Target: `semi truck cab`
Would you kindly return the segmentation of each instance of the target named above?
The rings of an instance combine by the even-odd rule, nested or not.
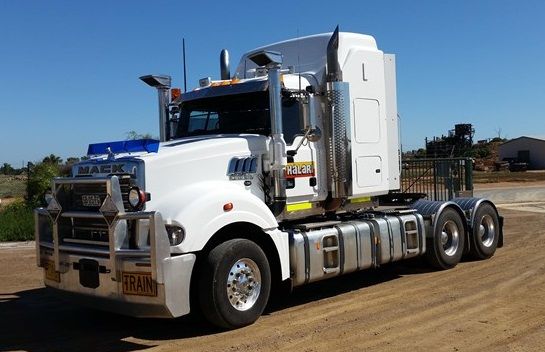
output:
[[[177,317],[199,310],[211,323],[227,329],[251,324],[262,314],[273,288],[283,286],[292,287],[425,254],[433,266],[442,269],[452,268],[466,254],[482,259],[491,257],[502,240],[502,220],[492,202],[483,199],[461,198],[444,203],[421,199],[426,195],[400,195],[400,147],[396,97],[395,56],[381,52],[372,36],[337,31],[295,39],[251,50],[242,57],[232,77],[225,51],[221,57],[221,80],[202,79],[194,90],[182,93],[170,88],[170,77],[149,75],[140,78],[158,90],[160,140],[119,141],[91,144],[88,149],[90,159],[73,166],[71,177],[54,178],[47,207],[35,209],[37,265],[44,269],[44,284],[58,293],[87,305],[140,317]]]

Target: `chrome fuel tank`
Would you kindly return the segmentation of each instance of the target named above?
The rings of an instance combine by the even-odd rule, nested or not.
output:
[[[289,231],[290,237],[290,266],[293,285],[297,286],[339,275],[378,266],[383,264],[417,256],[425,253],[425,232],[424,221],[421,215],[411,211],[386,213],[370,213],[358,218],[343,222],[316,223],[299,225]]]

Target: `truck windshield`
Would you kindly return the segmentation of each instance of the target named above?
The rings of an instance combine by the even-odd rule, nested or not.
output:
[[[270,134],[270,125],[268,92],[264,91],[241,94],[199,99],[182,103],[180,115],[177,125],[175,134],[175,138],[200,135],[213,134],[240,134],[245,133],[266,135]]]
[[[174,138],[212,134],[251,134],[270,135],[271,130],[270,125],[269,100],[268,90],[248,93],[222,96],[191,100],[182,103],[180,114],[176,125]],[[286,142],[290,145],[295,135],[302,134],[303,124],[302,110],[298,99],[285,95],[282,100],[282,109],[283,131]]]

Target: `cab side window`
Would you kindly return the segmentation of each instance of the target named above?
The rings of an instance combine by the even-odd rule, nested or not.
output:
[[[284,138],[287,144],[291,145],[296,135],[302,134],[303,127],[303,122],[302,109],[298,100],[290,97],[291,98],[284,98],[282,101],[282,121]]]

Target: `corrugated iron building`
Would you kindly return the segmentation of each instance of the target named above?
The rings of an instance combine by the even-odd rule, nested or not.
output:
[[[545,140],[526,136],[522,136],[508,141],[499,146],[499,160],[515,160],[519,162],[524,162],[528,163],[529,169],[545,169]]]

